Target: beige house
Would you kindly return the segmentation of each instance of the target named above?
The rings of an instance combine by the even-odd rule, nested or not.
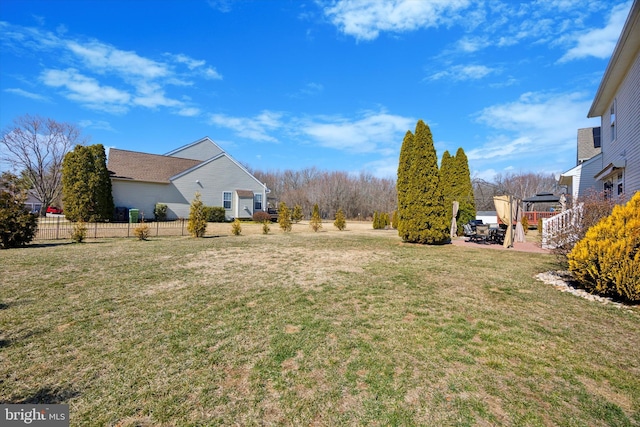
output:
[[[587,117],[601,117],[601,133],[602,165],[594,176],[599,191],[605,190],[613,196],[625,194],[630,197],[640,189],[640,0],[634,0],[630,12],[599,87]]]
[[[155,205],[159,203],[167,205],[167,219],[188,218],[191,203],[198,191],[201,195],[201,199],[206,206],[224,207],[228,221],[235,218],[251,218],[254,212],[266,210],[266,200],[268,188],[210,139],[206,137],[195,142],[172,151],[164,155],[159,155],[116,149],[109,150],[107,167],[111,174],[112,192],[116,208],[138,209],[144,218],[152,219]]]

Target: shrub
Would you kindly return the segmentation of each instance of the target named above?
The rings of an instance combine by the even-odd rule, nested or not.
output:
[[[235,218],[231,226],[231,230],[233,235],[237,236],[241,235],[242,229],[240,221],[238,218]]]
[[[206,216],[205,207],[202,202],[200,197],[201,197],[199,192],[196,192],[195,197],[191,204],[190,209],[190,213],[188,221],[187,229],[191,236],[198,238],[204,236],[206,231],[207,225],[207,220]]]
[[[346,227],[346,222],[345,215],[342,209],[343,208],[339,208],[335,216],[334,226],[337,228],[341,231],[345,229]]]
[[[268,220],[263,221],[263,225],[262,230],[263,228],[263,234],[267,235],[270,231],[270,219]]]
[[[280,202],[278,210],[278,222],[281,229],[285,232],[291,232],[292,226],[291,213],[285,202]]]
[[[2,184],[0,190],[0,248],[4,249],[22,246],[30,242],[35,236],[37,229],[38,221],[37,216],[28,212],[24,205],[26,198],[26,192],[18,189],[17,180],[19,179],[14,175],[7,173],[3,173],[0,182]]]
[[[610,215],[616,205],[625,201],[621,198],[605,197],[604,193],[594,191],[582,197],[574,202],[573,212],[570,219],[561,230],[559,230],[547,237],[549,245],[553,248],[552,251],[558,258],[561,263],[566,263],[568,255],[574,247],[576,243],[584,238],[588,230],[597,224],[604,218]],[[539,230],[543,229],[539,226]]]
[[[167,210],[168,208],[166,204],[157,203],[154,208],[154,216],[156,221],[166,221],[167,215]]]
[[[298,204],[296,204],[293,210],[291,217],[292,217],[292,221],[296,223],[300,222],[304,217],[302,206]]]
[[[398,225],[398,215],[397,210],[394,210],[392,214],[391,223],[391,225],[393,229],[397,229]]]
[[[521,224],[524,230],[525,235],[526,234],[528,233],[529,225],[528,218],[527,216],[523,216],[521,220]]]
[[[85,240],[87,232],[87,228],[86,224],[82,221],[77,221],[79,222],[74,223],[71,234],[71,238],[73,242],[77,243],[81,243]]]
[[[319,231],[322,227],[322,221],[318,205],[319,204],[315,203],[313,208],[312,215],[310,221],[310,225],[311,229],[315,232]]]
[[[255,211],[252,217],[253,221],[257,222],[258,223],[262,223],[266,221],[270,221],[271,220],[271,216],[267,212],[261,211]]]
[[[147,240],[149,236],[150,232],[150,229],[148,225],[144,223],[141,223],[140,225],[136,227],[133,231],[135,236],[140,240]]]
[[[610,214],[588,230],[584,238],[578,242],[568,256],[569,268],[575,277],[587,290],[601,294],[615,296],[635,302],[640,301],[640,191],[626,204],[616,206]]]
[[[225,208],[221,207],[204,206],[205,217],[207,222],[212,222],[221,223],[226,221],[226,217]]]

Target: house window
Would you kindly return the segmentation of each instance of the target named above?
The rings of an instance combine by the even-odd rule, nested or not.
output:
[[[622,195],[624,190],[623,185],[623,173],[619,173],[617,177],[617,195],[620,196]]]
[[[227,191],[223,192],[223,205],[224,209],[231,209],[232,205],[232,192],[228,192]]]
[[[616,140],[617,135],[616,124],[616,101],[615,98],[610,108],[610,122],[611,136],[611,140],[612,142]]]
[[[262,194],[254,194],[254,209],[255,211],[262,210]]]
[[[601,148],[601,128],[599,127],[594,127],[592,131],[594,143],[594,148]]]

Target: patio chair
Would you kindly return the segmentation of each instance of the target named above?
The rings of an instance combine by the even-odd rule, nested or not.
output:
[[[490,237],[489,224],[478,224],[476,227],[476,237],[475,242],[482,241],[483,243],[487,243]]]
[[[468,237],[470,241],[474,241],[477,235],[476,231],[474,231],[471,225],[472,224],[466,223],[468,224],[463,224],[463,229],[464,237]]]

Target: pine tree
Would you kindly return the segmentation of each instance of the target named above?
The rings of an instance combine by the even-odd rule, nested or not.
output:
[[[12,248],[22,246],[30,242],[34,238],[37,231],[38,221],[37,216],[29,212],[24,203],[27,198],[27,191],[19,189],[19,179],[14,175],[4,171],[0,179],[0,249]]]
[[[296,204],[291,215],[292,221],[296,223],[300,222],[304,217],[302,206],[298,204]]]
[[[111,180],[106,165],[106,156],[104,148],[101,144],[87,146],[77,146],[64,157],[62,170],[63,202],[66,218],[72,221],[94,221],[110,219],[113,215],[114,206],[112,194]]]
[[[452,157],[447,149],[444,153],[441,160],[440,171],[440,181],[442,189],[444,201],[444,205],[446,210],[446,220],[447,224],[450,224],[452,219],[453,214],[452,210],[453,206],[453,201],[457,201],[456,186],[457,183],[456,170],[457,165],[455,157]]]
[[[409,191],[411,178],[410,171],[413,154],[414,136],[411,131],[407,131],[403,140],[400,152],[396,187],[398,201],[397,208],[397,226],[398,234],[404,241],[408,241],[409,237],[410,221],[409,222],[410,205],[411,201]]]
[[[201,200],[201,196],[199,192],[195,192],[195,197],[191,204],[190,209],[190,213],[188,221],[187,229],[193,238],[194,237],[199,238],[204,236],[206,231],[207,225],[207,221],[206,214],[203,202]]]
[[[322,221],[320,213],[318,204],[316,203],[313,208],[312,215],[310,221],[310,226],[314,232],[316,232],[320,229],[322,228]]]
[[[334,226],[339,230],[341,231],[345,229],[346,227],[346,220],[345,215],[342,209],[343,208],[339,208],[335,216]]]
[[[408,176],[404,178],[407,185],[403,198],[405,213],[399,224],[399,233],[405,242],[431,244],[443,244],[449,239],[449,226],[446,221],[446,214],[439,174],[438,162],[430,128],[420,119],[416,126],[409,163]],[[398,181],[400,181],[400,168],[406,167],[401,160]],[[400,155],[402,160],[405,143]],[[401,200],[399,194],[399,210]]]
[[[287,206],[285,202],[280,202],[278,208],[278,222],[281,229],[285,232],[290,232],[292,228],[292,224],[291,213],[290,209]]]
[[[469,167],[468,163],[468,159],[463,149],[459,148],[456,153],[455,159],[456,181],[455,192],[459,203],[458,224],[458,232],[462,233],[462,225],[476,218],[476,211],[475,200]]]

